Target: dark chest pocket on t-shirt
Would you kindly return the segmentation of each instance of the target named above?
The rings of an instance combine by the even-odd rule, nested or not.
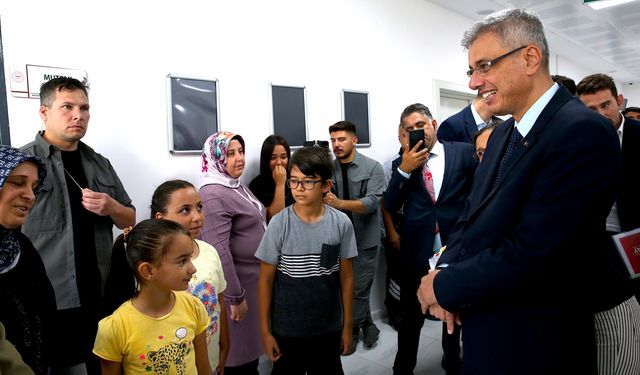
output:
[[[322,244],[322,250],[321,254],[320,265],[322,268],[329,269],[333,267],[338,263],[340,247],[340,244],[332,245],[326,244]]]

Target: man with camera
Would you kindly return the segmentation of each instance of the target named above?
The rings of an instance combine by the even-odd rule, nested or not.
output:
[[[384,208],[390,212],[394,212],[403,205],[404,214],[401,226],[400,262],[403,273],[401,280],[401,321],[398,334],[398,350],[394,365],[394,374],[412,374],[415,366],[420,335],[424,320],[416,294],[421,278],[429,269],[428,259],[447,242],[448,236],[464,207],[465,198],[469,192],[476,166],[473,156],[474,149],[471,144],[451,142],[439,143],[436,136],[437,123],[425,105],[417,103],[405,108],[401,115],[401,127],[408,134],[409,144],[405,147],[400,165],[393,173],[388,187],[384,195]],[[458,374],[460,369],[459,346],[459,330],[448,334],[443,326],[443,347],[444,351],[443,366],[448,374]]]

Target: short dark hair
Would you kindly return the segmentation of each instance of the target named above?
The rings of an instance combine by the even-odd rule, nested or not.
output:
[[[402,125],[402,121],[413,113],[417,112],[421,113],[426,117],[431,120],[433,117],[429,109],[426,105],[419,103],[415,103],[406,107],[403,111],[400,117],[400,125]]]
[[[500,118],[500,121],[496,121],[491,123],[489,126],[485,126],[485,127],[481,129],[474,135],[473,142],[474,148],[475,146],[475,144],[479,136],[485,132],[489,131],[493,131],[496,127],[498,125],[505,121],[502,121]]]
[[[626,115],[628,111],[629,112],[635,112],[640,113],[640,107],[627,107],[622,111],[623,115]]]
[[[170,180],[163,183],[156,188],[152,196],[151,207],[151,211],[150,218],[155,218],[155,213],[160,213],[164,215],[167,213],[167,207],[169,203],[170,198],[173,193],[178,190],[187,188],[191,188],[195,189],[194,185],[187,181],[177,179],[175,180]]]
[[[289,171],[293,166],[297,166],[300,171],[305,175],[310,176],[317,175],[323,180],[331,180],[333,169],[328,150],[322,147],[310,146],[312,147],[304,147],[296,151],[291,158],[289,165]]]
[[[63,90],[71,90],[69,91],[81,90],[85,95],[88,98],[87,86],[82,82],[74,78],[66,77],[58,77],[45,82],[40,86],[40,102],[41,106],[50,107],[55,98],[55,94]]]
[[[260,155],[260,173],[266,176],[271,176],[270,163],[271,156],[276,145],[282,145],[285,149],[289,160],[291,156],[290,147],[287,141],[284,137],[277,135],[269,135],[263,142]]]
[[[600,73],[596,73],[588,76],[582,79],[577,85],[576,92],[578,96],[585,95],[593,94],[599,91],[607,89],[610,90],[613,96],[617,98],[618,94],[617,89],[614,80],[608,75]]]
[[[576,85],[574,80],[568,77],[560,75],[552,75],[551,77],[553,81],[559,83],[557,84],[562,85],[565,87],[570,91],[572,95],[576,95]]]
[[[344,120],[343,121],[339,121],[329,127],[329,133],[332,133],[338,131],[343,131],[351,133],[356,136],[356,125],[348,121]]]

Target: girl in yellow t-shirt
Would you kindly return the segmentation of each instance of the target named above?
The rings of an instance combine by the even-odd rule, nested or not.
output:
[[[207,341],[209,360],[212,367],[217,368],[218,374],[222,373],[225,366],[229,350],[229,338],[226,315],[222,293],[227,286],[220,258],[216,249],[211,245],[198,239],[205,220],[202,201],[199,193],[191,183],[183,180],[171,180],[163,183],[154,191],[151,203],[151,216],[174,221],[186,228],[196,242],[197,246],[192,257],[192,261],[197,270],[191,279],[188,290],[202,301],[210,317],[210,324],[207,330]]]
[[[196,246],[189,233],[179,224],[168,220],[150,219],[139,223],[132,229],[119,236],[113,247],[111,275],[118,275],[110,278],[119,280],[115,289],[121,298],[130,297],[113,314],[100,321],[93,351],[100,359],[103,375],[120,374],[212,374],[207,355],[205,331],[209,323],[207,312],[199,300],[184,291],[196,270],[190,259]]]

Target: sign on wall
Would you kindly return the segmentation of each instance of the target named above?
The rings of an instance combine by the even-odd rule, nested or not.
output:
[[[67,77],[76,78],[88,86],[88,76],[85,70],[45,66],[38,65],[26,64],[24,68],[20,67],[11,67],[10,80],[11,93],[14,97],[31,98],[39,98],[40,86],[45,82],[58,77]]]
[[[343,119],[356,125],[356,134],[358,139],[357,143],[357,147],[371,146],[370,135],[369,112],[369,107],[368,92],[363,91],[347,90],[346,89],[342,91],[342,103]]]
[[[306,107],[305,86],[286,86],[271,84],[272,115],[273,133],[284,137],[292,148],[302,147],[307,139],[306,116]]]
[[[174,154],[182,153],[191,154],[200,154],[204,144],[208,137],[219,130],[219,119],[218,110],[219,106],[218,95],[218,81],[214,79],[191,77],[170,74],[167,76],[168,114],[170,152]]]

